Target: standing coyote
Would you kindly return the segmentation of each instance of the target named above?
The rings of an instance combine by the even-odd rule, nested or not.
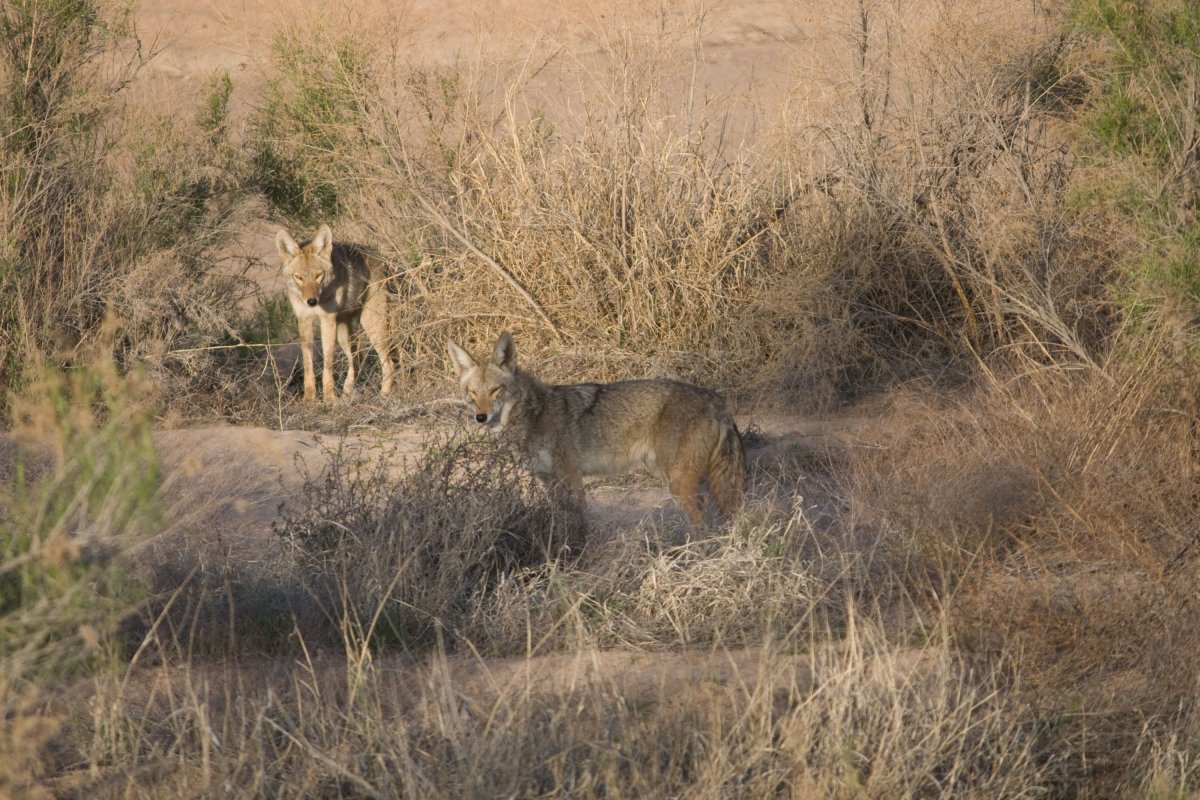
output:
[[[331,401],[338,396],[334,387],[333,366],[335,339],[350,362],[342,392],[346,396],[353,392],[356,374],[350,328],[359,321],[379,356],[382,368],[382,395],[390,394],[393,378],[391,325],[388,313],[388,293],[382,265],[364,249],[355,245],[333,241],[330,227],[321,224],[315,238],[299,245],[285,229],[278,230],[276,241],[288,294],[299,325],[304,371],[304,398],[315,401],[316,392],[313,362],[313,321],[320,322],[322,353],[322,388],[324,400]]]
[[[708,488],[721,515],[729,516],[741,506],[744,478],[744,453],[738,429],[719,394],[691,384],[669,380],[636,380],[602,384],[547,385],[517,367],[515,347],[510,333],[501,333],[489,361],[481,364],[451,340],[447,348],[459,378],[464,402],[475,411],[474,418],[507,440],[520,460],[543,480],[564,480],[576,497],[581,497],[583,476],[622,473],[641,467],[666,479],[671,494],[694,526],[704,523],[699,493],[701,481],[707,477]]]

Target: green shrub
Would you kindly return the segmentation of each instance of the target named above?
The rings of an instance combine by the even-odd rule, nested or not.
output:
[[[21,0],[0,8],[0,93],[0,161],[6,164],[0,189],[0,215],[6,220],[0,253],[0,388],[18,388],[48,358],[59,364],[74,364],[99,338],[107,314],[119,313],[124,326],[109,342],[122,362],[153,359],[161,367],[174,347],[209,342],[222,324],[213,309],[229,305],[230,285],[210,279],[212,248],[222,242],[237,204],[237,170],[224,123],[232,83],[217,79],[199,120],[116,101],[138,69],[136,58],[123,59],[120,47],[129,34],[127,10],[99,0]]]
[[[266,88],[263,109],[257,114],[251,157],[253,181],[273,207],[301,226],[311,227],[334,220],[344,209],[343,194],[353,191],[352,171],[347,170],[346,159],[357,156],[364,136],[362,96],[372,79],[367,65],[368,55],[364,43],[349,35],[332,37],[323,31],[310,40],[294,28],[277,39],[274,48],[275,75]]]
[[[77,676],[104,664],[120,620],[138,604],[144,592],[123,556],[162,522],[157,497],[159,482],[158,463],[150,437],[151,414],[144,402],[148,390],[138,377],[120,378],[110,360],[70,374],[51,373],[13,404],[18,428],[29,442],[11,466],[14,479],[0,506],[0,753],[0,793],[20,794],[28,786],[30,763],[13,754],[35,751],[53,735],[61,721],[47,715],[44,725],[32,726],[30,721],[44,713],[45,705]]]
[[[1200,318],[1200,275],[1195,266],[1200,257],[1200,227],[1195,220],[1196,166],[1198,161],[1196,87],[1200,82],[1200,6],[1187,0],[1075,0],[1075,22],[1106,46],[1107,53],[1096,72],[1097,86],[1083,120],[1079,148],[1086,161],[1100,168],[1089,188],[1098,203],[1112,203],[1133,232],[1122,260],[1124,282],[1118,291],[1130,322],[1146,330],[1152,321],[1172,324],[1193,353],[1200,353],[1200,340],[1191,321]]]

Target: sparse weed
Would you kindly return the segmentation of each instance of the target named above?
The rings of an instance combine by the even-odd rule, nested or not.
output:
[[[318,592],[336,598],[331,614],[346,614],[354,624],[418,650],[429,645],[437,635],[456,633],[469,606],[489,593],[497,577],[520,568],[569,555],[583,546],[582,519],[515,467],[510,454],[488,441],[457,436],[430,443],[423,458],[413,465],[396,464],[385,452],[371,454],[337,447],[322,475],[306,478],[305,505],[294,510],[285,506],[275,530],[311,575]]]

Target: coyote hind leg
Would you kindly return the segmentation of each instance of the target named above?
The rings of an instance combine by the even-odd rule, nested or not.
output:
[[[668,488],[676,502],[693,527],[703,527],[704,519],[699,493],[700,485],[700,476],[696,471],[689,469],[680,469],[668,475]]]

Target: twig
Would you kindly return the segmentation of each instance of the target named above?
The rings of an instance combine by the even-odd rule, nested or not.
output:
[[[530,304],[541,319],[552,331],[558,340],[562,340],[561,330],[548,315],[540,304],[506,268],[474,244],[468,235],[454,224],[420,192],[413,193],[422,207],[437,224],[441,226],[464,246],[487,264],[503,278],[526,302]]]
[[[434,408],[439,406],[462,405],[462,399],[455,397],[450,398],[440,398],[411,405],[401,408],[392,410],[389,412],[394,420],[405,417],[417,412]]]
[[[322,753],[317,748],[305,741],[301,740],[266,716],[262,716],[262,720],[297,746],[308,751],[312,757],[354,784],[369,796],[377,798],[385,796],[381,792],[364,779],[350,771],[345,767]]]

